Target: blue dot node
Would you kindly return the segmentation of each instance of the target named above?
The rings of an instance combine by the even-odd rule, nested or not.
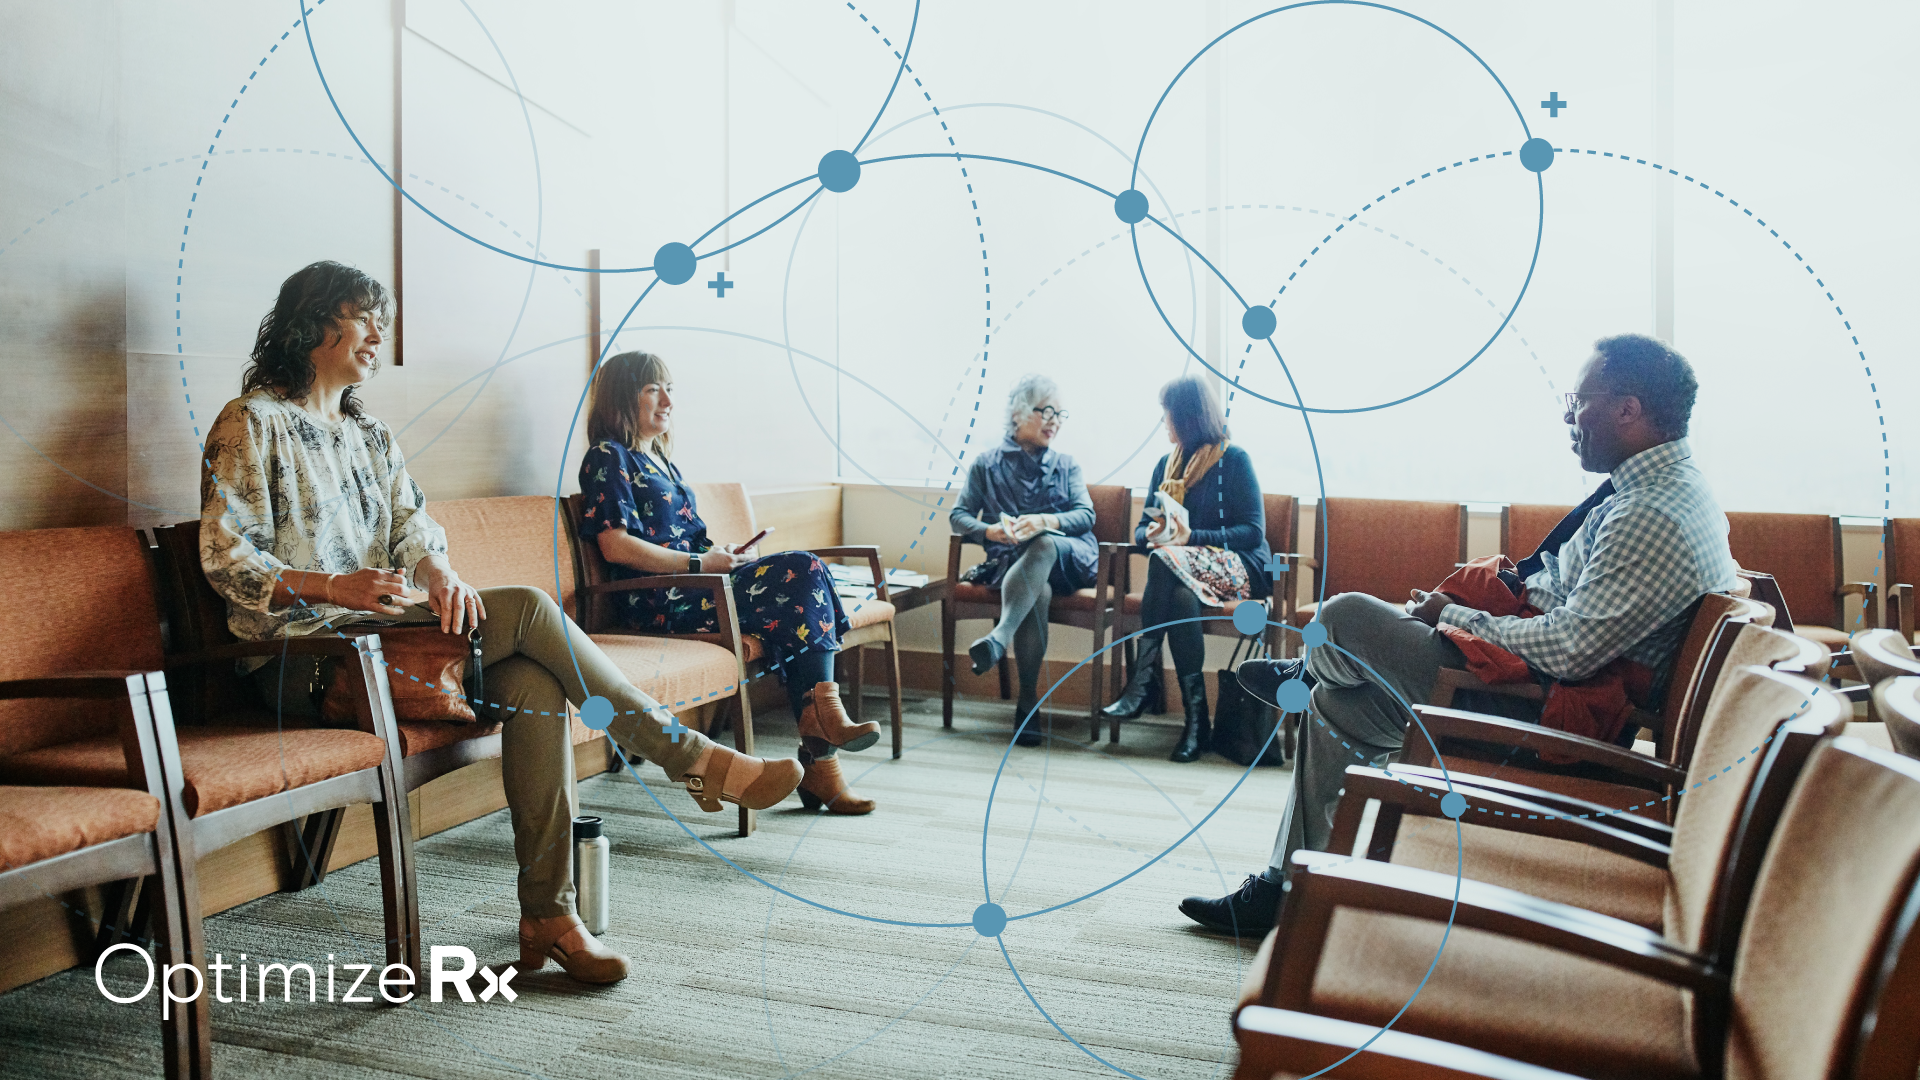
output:
[[[583,724],[592,730],[605,730],[610,726],[615,714],[615,709],[610,700],[602,696],[593,696],[584,701],[578,709]]]
[[[1554,158],[1554,149],[1550,141],[1539,137],[1528,139],[1521,147],[1519,154],[1521,162],[1525,168],[1536,173],[1543,172],[1552,165]]]
[[[1145,195],[1137,189],[1129,189],[1117,195],[1114,205],[1115,212],[1119,219],[1128,224],[1134,224],[1146,219],[1148,212],[1148,201]]]
[[[824,155],[820,160],[817,171],[820,182],[827,190],[837,193],[843,193],[855,187],[861,176],[861,165],[852,153],[842,150],[833,150]]]
[[[1277,327],[1277,317],[1270,307],[1263,305],[1257,305],[1249,308],[1244,314],[1242,320],[1243,330],[1252,338],[1262,340],[1270,338]]]
[[[1310,700],[1310,689],[1302,679],[1294,678],[1285,681],[1278,687],[1275,699],[1283,711],[1289,713],[1305,713]]]
[[[1457,792],[1450,792],[1441,798],[1441,813],[1449,818],[1457,819],[1463,815],[1467,808],[1467,801],[1464,795]]]
[[[1261,604],[1250,602],[1244,602],[1237,605],[1232,614],[1232,623],[1235,630],[1243,636],[1251,636],[1259,634],[1265,626],[1265,609]]]
[[[1325,625],[1316,620],[1308,623],[1301,631],[1301,638],[1304,645],[1310,648],[1324,645],[1328,639],[1328,633]]]
[[[676,242],[671,242],[658,249],[654,258],[653,267],[660,280],[670,285],[678,285],[687,282],[695,275],[697,257],[688,245]]]
[[[972,916],[973,927],[984,937],[996,937],[1002,933],[1008,921],[1004,908],[997,904],[989,902],[978,906]]]

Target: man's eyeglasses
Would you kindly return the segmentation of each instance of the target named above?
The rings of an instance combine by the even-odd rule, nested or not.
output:
[[[1069,415],[1067,411],[1051,406],[1042,406],[1032,410],[1046,422],[1065,422]]]
[[[1573,392],[1564,394],[1565,402],[1565,411],[1570,414],[1576,412],[1578,401],[1582,398],[1590,398],[1618,396],[1608,392]]]

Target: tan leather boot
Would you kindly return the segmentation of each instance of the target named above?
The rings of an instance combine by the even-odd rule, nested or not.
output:
[[[840,699],[838,684],[830,681],[817,683],[806,695],[806,703],[799,719],[799,733],[803,741],[811,739],[844,750],[856,752],[871,747],[879,740],[879,726],[877,722],[853,724]],[[817,746],[815,752],[825,748]]]
[[[768,760],[749,757],[714,743],[704,765],[672,779],[685,784],[690,796],[708,813],[721,811],[723,802],[756,810],[766,809],[780,802],[795,789],[802,777],[800,763],[790,758]],[[760,772],[748,781],[752,769],[734,767],[743,762],[761,762]]]
[[[877,804],[872,800],[859,797],[851,792],[846,785],[836,756],[807,762],[798,791],[803,805],[808,809],[817,809],[824,804],[830,813],[846,815],[864,815],[872,812]]]
[[[629,964],[627,957],[606,947],[591,935],[576,914],[556,918],[536,920],[523,919],[520,928],[520,953],[518,969],[528,973],[539,971],[548,959],[554,960],[576,981],[592,984],[606,984],[620,981],[627,976]]]

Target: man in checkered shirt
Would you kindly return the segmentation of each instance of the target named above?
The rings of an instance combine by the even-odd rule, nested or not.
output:
[[[1445,594],[1416,591],[1403,608],[1357,592],[1328,597],[1316,615],[1332,642],[1367,662],[1371,671],[1331,648],[1312,648],[1303,661],[1256,660],[1238,668],[1239,683],[1255,696],[1275,704],[1281,683],[1300,676],[1312,687],[1308,713],[1302,723],[1292,791],[1268,869],[1225,898],[1189,897],[1180,909],[1203,926],[1226,933],[1263,935],[1274,922],[1291,856],[1296,849],[1325,850],[1348,764],[1386,765],[1401,750],[1410,717],[1400,700],[1424,704],[1440,669],[1465,667],[1464,656],[1437,624],[1457,626],[1520,657],[1542,677],[1580,681],[1621,656],[1650,667],[1664,685],[1697,598],[1734,588],[1738,570],[1727,546],[1727,521],[1692,459],[1686,433],[1698,386],[1688,361],[1662,343],[1636,334],[1602,339],[1583,367],[1564,414],[1582,469],[1610,476],[1555,529],[1509,585],[1525,584],[1525,601],[1544,613],[1534,618],[1497,616],[1452,602]],[[1494,695],[1476,695],[1468,707],[1537,722],[1541,703]]]

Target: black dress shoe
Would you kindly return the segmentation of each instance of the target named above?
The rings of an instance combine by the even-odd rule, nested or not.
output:
[[[1020,728],[1015,739],[1017,745],[1025,747],[1039,746],[1046,738],[1042,729],[1047,720],[1036,712],[1036,699],[1022,695],[1017,702],[1014,722],[1018,728],[1024,721],[1025,726]]]
[[[1284,712],[1277,700],[1277,689],[1285,682],[1296,677],[1304,679],[1311,687],[1313,680],[1304,671],[1304,661],[1300,659],[1280,659],[1265,658],[1244,661],[1234,670],[1240,687],[1256,699]]]
[[[1283,886],[1260,875],[1250,875],[1235,893],[1216,899],[1189,897],[1181,902],[1180,911],[1207,929],[1218,933],[1257,938],[1262,937],[1274,927],[1283,893]]]
[[[996,640],[989,636],[981,638],[970,645],[969,650],[973,674],[981,675],[994,668],[1005,655],[1005,648]]]

